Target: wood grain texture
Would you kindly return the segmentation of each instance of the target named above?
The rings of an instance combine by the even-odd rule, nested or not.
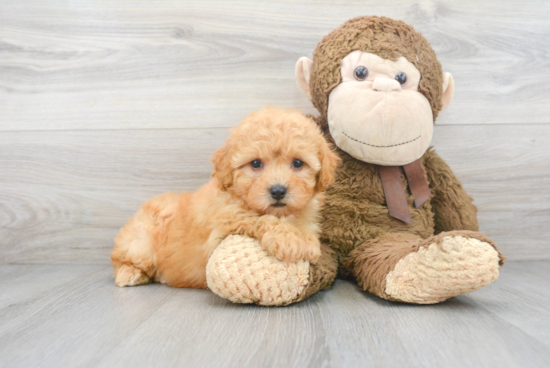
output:
[[[108,263],[113,238],[144,201],[166,191],[192,191],[208,181],[212,168],[208,155],[222,144],[228,133],[226,129],[185,129],[181,130],[167,130],[43,132],[3,132],[0,138],[0,263]],[[550,159],[550,124],[520,126],[436,126],[434,144],[436,149],[451,165],[479,207],[480,229],[494,239],[508,257],[519,260],[536,259],[550,259],[550,200],[548,166]]]
[[[454,75],[456,83],[455,100],[439,120],[439,124],[506,124],[549,123],[550,67],[547,51],[550,47],[550,3],[545,0],[509,1],[401,1],[354,0],[343,3],[332,1],[180,1],[67,1],[12,0],[0,2],[0,131],[21,130],[127,129],[225,127],[234,125],[250,111],[270,103],[299,108],[313,113],[312,105],[299,90],[294,80],[294,65],[299,56],[309,56],[322,37],[348,19],[360,15],[383,15],[406,21],[424,34],[436,50],[444,68]]]
[[[354,283],[338,280],[332,288],[296,305],[274,308],[232,304],[207,290],[177,289],[158,284],[129,288],[114,287],[110,268],[105,266],[3,265],[0,270],[4,283],[0,286],[0,365],[14,367],[54,366],[59,367],[147,367],[151,366],[220,367],[327,367],[393,367],[400,366],[423,367],[547,367],[550,362],[550,340],[548,334],[550,311],[542,307],[550,303],[550,262],[509,262],[500,279],[483,289],[437,305],[421,306],[387,302],[363,292]]]
[[[296,58],[310,54],[321,37],[350,17],[363,14],[385,15],[409,22],[426,35],[436,50],[445,69],[453,73],[457,86],[455,101],[439,118],[434,140],[435,147],[451,165],[479,205],[481,230],[494,238],[511,259],[550,259],[550,176],[549,130],[550,66],[546,52],[550,45],[550,3],[542,0],[514,1],[392,1],[306,2],[126,1],[114,2],[82,0],[77,2],[24,0],[0,2],[0,263],[106,263],[116,231],[133,215],[140,203],[162,192],[194,190],[207,181],[212,168],[207,157],[222,144],[227,134],[225,127],[236,125],[251,110],[272,102],[315,113],[295,84],[293,73]]]
[[[454,126],[447,126],[436,128],[433,143],[436,149],[449,164],[474,200],[479,210],[478,216],[481,230],[495,240],[504,253],[512,259],[525,260],[550,259],[550,126],[541,124],[525,126],[494,126],[490,125]]]
[[[544,291],[550,282],[549,262],[508,262],[500,277],[498,287],[493,287],[460,297],[470,305],[477,308],[484,308],[509,323],[525,331],[530,335],[550,346],[550,322],[549,309],[550,297]],[[517,313],[512,311],[524,310],[526,313]]]
[[[93,262],[108,263],[114,237],[118,231],[133,215],[144,201],[167,191],[182,191],[193,190],[209,180],[213,168],[208,157],[216,148],[222,145],[227,133],[226,129],[207,130],[162,130],[59,132],[7,132],[0,135],[0,165],[3,173],[0,177],[0,263],[26,263],[31,262],[48,263]]]

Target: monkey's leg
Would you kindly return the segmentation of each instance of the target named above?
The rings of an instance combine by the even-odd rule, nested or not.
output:
[[[337,275],[338,268],[338,264],[336,252],[327,245],[321,243],[321,256],[314,265],[310,264],[309,275],[309,282],[297,299],[290,303],[293,303],[301,301],[309,297],[318,291],[329,288],[331,287]]]
[[[441,302],[455,296],[476,290],[490,283],[498,278],[499,270],[504,258],[490,239],[481,233],[470,231],[450,231],[425,239],[406,233],[389,233],[367,242],[351,252],[344,266],[351,271],[363,289],[387,300],[421,304],[431,304]]]
[[[319,290],[330,287],[336,276],[337,268],[337,262],[335,252],[326,245],[321,245],[321,256],[313,266],[304,260],[294,263],[283,262],[263,250],[259,242],[255,239],[239,235],[233,235],[225,238],[211,256],[207,265],[207,279],[208,287],[216,294],[237,303],[253,303],[268,306],[283,306],[301,301],[312,295]]]

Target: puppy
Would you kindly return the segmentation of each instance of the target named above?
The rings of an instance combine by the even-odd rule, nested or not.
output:
[[[258,239],[264,249],[282,261],[296,262],[304,258],[314,264],[320,256],[320,246],[318,238],[318,216],[325,190],[334,179],[334,170],[340,160],[331,150],[315,123],[298,111],[268,106],[249,115],[234,129],[225,144],[213,154],[214,171],[211,181],[193,193],[165,193],[143,204],[135,216],[121,230],[116,238],[111,257],[115,273],[115,283],[119,286],[133,286],[155,281],[178,287],[206,288],[206,265],[211,254],[225,237],[232,234],[240,234]]]

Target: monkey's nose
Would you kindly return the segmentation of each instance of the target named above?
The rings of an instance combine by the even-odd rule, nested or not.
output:
[[[382,78],[378,77],[380,78],[375,78],[372,86],[374,90],[384,92],[398,91],[401,90],[401,85],[397,80],[393,79],[386,78]]]
[[[280,200],[284,198],[286,194],[286,187],[278,185],[277,185],[270,187],[270,193],[273,199],[278,200]]]

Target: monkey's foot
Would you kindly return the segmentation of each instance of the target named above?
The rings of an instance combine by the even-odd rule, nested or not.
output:
[[[424,246],[402,258],[395,266],[393,270],[387,274],[385,292],[391,300],[422,304],[431,304],[440,302],[455,296],[482,288],[498,278],[500,266],[504,257],[500,254],[490,239],[479,232],[455,232],[443,233],[427,240]]]
[[[309,283],[310,269],[310,263],[304,260],[294,263],[283,262],[263,250],[259,242],[255,239],[239,235],[232,235],[225,238],[212,254],[207,265],[206,274],[208,287],[216,294],[237,303],[253,303],[266,306],[278,306],[287,305],[299,300]]]

